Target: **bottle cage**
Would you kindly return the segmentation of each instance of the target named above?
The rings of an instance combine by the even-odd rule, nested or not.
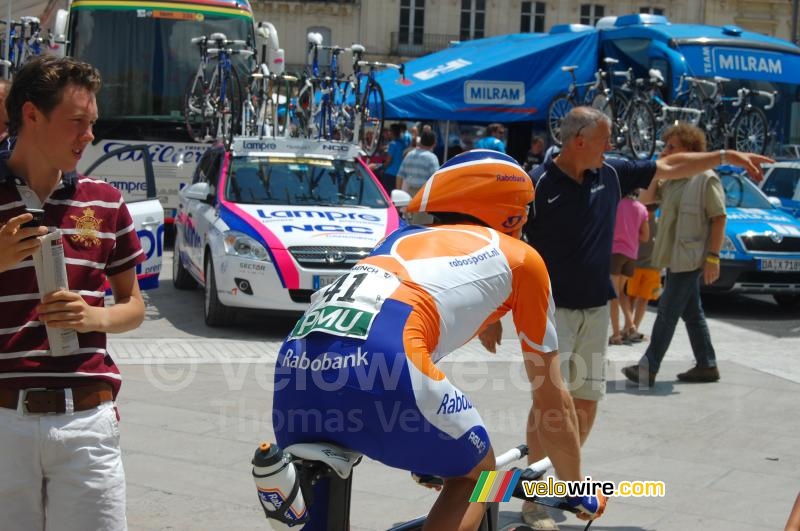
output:
[[[268,510],[263,503],[261,504],[268,519],[273,519],[290,526],[299,525],[307,523],[310,517],[309,511],[307,509],[303,518],[293,518],[288,515],[289,510],[294,502],[300,487],[300,481],[296,480],[292,489],[281,507],[275,510]]]

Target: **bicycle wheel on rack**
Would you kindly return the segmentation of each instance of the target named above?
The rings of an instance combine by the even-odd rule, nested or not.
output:
[[[746,109],[737,117],[732,126],[733,136],[733,149],[744,152],[749,152],[765,154],[768,142],[768,122],[764,113],[760,108],[754,107],[750,107]]]
[[[236,71],[233,68],[225,80],[225,100],[223,105],[220,105],[220,95],[218,92],[215,107],[217,111],[214,114],[214,130],[218,135],[218,139],[222,140],[227,146],[231,145],[235,134],[241,134],[241,119],[242,97],[241,85]]]
[[[313,130],[312,123],[312,118],[314,111],[314,91],[312,85],[304,84],[299,93],[296,100],[295,115],[297,122],[298,137],[311,138]]]
[[[258,135],[259,126],[258,113],[261,104],[259,96],[259,86],[260,80],[251,79],[244,96],[242,103],[242,113],[241,118],[243,136],[254,136]]]
[[[290,84],[288,80],[283,78],[279,78],[275,81],[273,107],[271,119],[272,121],[272,132],[274,136],[286,136],[288,119],[290,115],[289,110],[290,96]]]
[[[623,150],[627,142],[627,134],[625,124],[625,117],[628,107],[628,97],[619,90],[613,90],[609,102],[611,108],[612,118],[612,135],[610,141],[613,150]]]
[[[205,86],[204,78],[200,76],[194,76],[188,83],[184,96],[184,119],[187,133],[194,142],[205,142],[213,139],[213,111],[209,97],[209,91],[210,87]]]
[[[706,132],[707,148],[710,150],[717,150],[725,147],[725,134],[724,127],[720,113],[714,101],[710,99],[703,100],[702,107],[703,112],[700,123],[700,127]]]
[[[656,121],[652,110],[644,101],[633,101],[630,105],[626,122],[627,128],[628,144],[634,157],[642,160],[651,158],[655,150],[656,144]]]
[[[553,142],[557,145],[561,146],[561,138],[560,133],[561,121],[572,109],[575,105],[565,92],[554,97],[548,106],[547,121],[548,132]]]
[[[361,121],[359,133],[359,143],[368,157],[373,155],[380,145],[382,138],[382,132],[384,121],[385,105],[383,92],[380,84],[370,79],[367,83],[361,102]]]
[[[336,83],[336,91],[335,120],[340,140],[351,144],[357,141],[356,121],[355,116],[357,104],[354,93],[350,89],[351,85],[349,80],[345,79]]]

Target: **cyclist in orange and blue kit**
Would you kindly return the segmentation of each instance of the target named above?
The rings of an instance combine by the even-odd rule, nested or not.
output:
[[[476,529],[484,512],[483,504],[468,501],[481,471],[495,469],[495,460],[487,430],[470,397],[451,383],[435,363],[511,311],[530,382],[538,377],[526,437],[546,447],[561,480],[581,480],[579,446],[574,408],[559,371],[553,302],[547,270],[537,251],[519,240],[533,194],[531,179],[509,156],[489,150],[475,150],[453,157],[431,177],[408,205],[409,212],[428,212],[437,220],[433,227],[409,226],[391,234],[346,275],[314,294],[310,306],[284,342],[277,359],[273,411],[274,428],[279,446],[323,440],[344,446],[393,467],[445,477],[442,491],[425,524],[431,529]],[[600,516],[606,503],[602,496],[570,500],[588,519]],[[542,415],[558,420],[541,430],[532,420]],[[313,510],[307,530],[314,525]]]

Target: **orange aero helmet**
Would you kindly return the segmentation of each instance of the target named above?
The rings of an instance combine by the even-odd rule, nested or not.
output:
[[[534,197],[534,188],[530,178],[514,159],[500,152],[482,149],[475,149],[455,156],[439,168],[411,200],[407,207],[407,212],[449,212],[466,214],[478,219],[499,232],[511,234],[521,230],[527,220],[528,208]]]

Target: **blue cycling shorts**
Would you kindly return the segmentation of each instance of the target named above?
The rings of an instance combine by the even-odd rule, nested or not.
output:
[[[294,443],[329,442],[351,449],[392,467],[449,478],[465,476],[483,459],[490,447],[490,441],[482,419],[467,395],[454,386],[444,377],[432,378],[415,365],[404,352],[403,329],[411,310],[410,305],[390,299],[385,301],[365,339],[356,339],[314,332],[300,339],[289,339],[281,347],[276,364],[273,406],[273,425],[278,445],[284,448]]]

